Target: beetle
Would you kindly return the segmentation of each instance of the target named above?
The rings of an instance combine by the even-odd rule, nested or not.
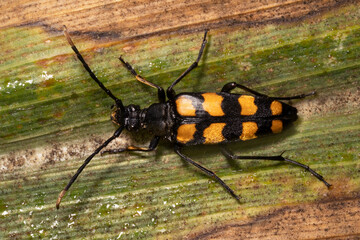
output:
[[[209,176],[219,182],[235,199],[240,200],[239,196],[220,178],[213,172],[190,158],[181,151],[183,147],[191,145],[208,144],[220,144],[239,140],[244,141],[256,138],[261,135],[280,132],[288,125],[297,119],[297,109],[283,102],[283,100],[301,99],[314,94],[316,92],[287,97],[270,97],[248,88],[235,82],[231,82],[224,85],[220,92],[192,92],[176,94],[173,88],[197,66],[205,49],[208,30],[205,31],[202,43],[196,61],[189,67],[169,86],[165,92],[163,88],[147,80],[138,74],[131,65],[120,56],[119,59],[124,67],[140,82],[156,89],[159,102],[151,105],[147,108],[142,109],[137,105],[131,104],[125,107],[121,100],[113,95],[111,91],[102,84],[92,71],[74,44],[65,26],[64,27],[64,34],[68,42],[82,64],[91,77],[107,95],[115,101],[110,118],[118,127],[114,134],[95,150],[80,167],[63,190],[59,194],[56,204],[58,210],[62,198],[89,162],[96,155],[112,141],[121,135],[123,130],[134,131],[145,129],[154,135],[148,147],[128,146],[124,148],[108,150],[101,153],[113,154],[128,151],[141,151],[145,152],[152,151],[156,148],[161,138],[173,143],[175,153],[179,155],[182,159],[196,167]],[[223,146],[222,151],[225,157],[233,159],[247,159],[281,161],[293,164],[303,168],[308,171],[330,188],[332,186],[323,177],[308,166],[293,160],[282,157],[283,153],[275,156],[241,156],[235,155]],[[237,88],[251,94],[235,94],[230,92]]]

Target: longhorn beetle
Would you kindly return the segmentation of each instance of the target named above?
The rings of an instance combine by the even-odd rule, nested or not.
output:
[[[181,151],[184,146],[203,144],[217,144],[240,140],[245,141],[264,134],[281,132],[285,126],[297,119],[297,109],[279,100],[301,99],[314,94],[316,92],[287,97],[270,97],[248,88],[235,82],[226,83],[220,92],[194,92],[175,94],[174,87],[197,66],[204,50],[206,43],[207,30],[205,31],[201,47],[195,62],[186,70],[167,88],[166,93],[162,87],[148,81],[137,73],[129,63],[120,56],[119,59],[124,67],[140,82],[156,89],[158,95],[159,103],[155,103],[144,109],[140,109],[138,105],[131,104],[125,107],[121,100],[114,96],[112,92],[101,83],[85,61],[73,42],[64,25],[64,34],[68,42],[82,64],[91,77],[107,95],[115,101],[111,115],[111,119],[118,127],[114,134],[93,152],[80,167],[64,189],[59,194],[56,204],[58,210],[62,198],[92,158],[112,141],[119,136],[123,130],[134,131],[141,129],[146,129],[154,135],[148,147],[128,146],[124,148],[109,150],[102,152],[112,154],[127,151],[151,151],[156,148],[161,137],[173,143],[175,153],[187,162],[193,165],[218,182],[237,200],[241,199],[226,183],[213,172],[185,155]],[[329,188],[331,185],[319,174],[304,164],[283,157],[282,154],[274,156],[236,156],[226,148],[222,148],[222,152],[227,158],[236,159],[244,159],[282,161],[296,165],[303,168],[311,173]],[[236,87],[252,95],[230,93]]]

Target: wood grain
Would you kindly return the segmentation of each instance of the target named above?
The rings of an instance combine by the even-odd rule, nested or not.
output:
[[[358,239],[360,226],[360,200],[356,197],[351,199],[335,200],[310,204],[302,204],[294,206],[288,206],[264,215],[262,215],[248,221],[227,224],[207,231],[202,233],[189,236],[189,239],[200,239],[204,240],[217,239],[292,239]]]
[[[287,22],[305,18],[324,12],[348,3],[356,1],[316,0],[269,0],[264,2],[247,0],[243,1],[219,0],[182,1],[166,0],[116,1],[112,0],[102,1],[93,0],[89,1],[57,1],[53,0],[35,1],[12,1],[8,0],[1,3],[0,28],[4,27],[30,25],[42,25],[48,30],[61,31],[63,25],[67,25],[71,31],[86,33],[96,33],[100,36],[116,37],[117,39],[130,38],[147,35],[158,35],[163,32],[184,31],[192,31],[197,29],[214,28],[241,25],[247,26],[275,22]]]

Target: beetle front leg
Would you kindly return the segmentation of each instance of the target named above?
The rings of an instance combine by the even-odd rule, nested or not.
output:
[[[122,63],[125,68],[129,71],[130,71],[133,76],[140,82],[149,86],[157,89],[158,91],[158,98],[160,103],[164,103],[166,99],[165,98],[165,93],[162,87],[150,82],[138,74],[131,65],[122,58],[122,56],[120,56],[119,59]]]
[[[104,151],[101,152],[101,155],[106,154],[115,154],[127,151],[141,151],[146,152],[153,151],[157,146],[159,142],[160,138],[161,137],[155,136],[151,141],[148,148],[132,146],[129,146],[125,148],[116,149],[112,149]]]

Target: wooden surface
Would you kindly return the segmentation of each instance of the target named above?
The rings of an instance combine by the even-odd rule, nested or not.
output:
[[[360,202],[358,198],[346,200],[323,202],[324,203],[301,204],[294,206],[289,206],[281,208],[268,214],[262,215],[245,222],[239,222],[228,224],[208,230],[200,234],[197,233],[190,237],[194,239],[285,239],[358,239],[359,227],[360,227],[359,206]]]
[[[359,167],[360,107],[359,98],[360,66],[359,1],[180,1],[63,1],[48,0],[44,1],[1,1],[0,6],[0,41],[2,49],[0,59],[0,238],[12,239],[35,238],[49,238],[166,239],[176,238],[201,239],[358,239],[360,234],[359,203],[360,178]],[[204,29],[210,29],[209,44],[199,68],[175,90],[179,91],[218,91],[224,83],[232,81],[245,81],[247,86],[271,95],[292,95],[317,89],[317,97],[294,103],[299,109],[300,119],[294,129],[281,136],[239,145],[245,154],[276,154],[286,149],[290,157],[310,165],[326,177],[335,187],[330,191],[309,174],[295,167],[269,163],[229,163],[214,149],[201,148],[189,152],[192,157],[218,173],[243,198],[240,204],[227,195],[219,185],[182,162],[172,152],[171,145],[164,143],[156,153],[100,157],[95,159],[65,197],[61,211],[53,209],[57,195],[86,156],[115,130],[109,121],[109,107],[112,103],[91,81],[73,55],[61,31],[63,24],[68,27],[77,45],[98,76],[128,104],[135,103],[144,107],[157,100],[155,93],[137,83],[118,63],[117,57],[122,54],[148,79],[165,87],[195,59]],[[121,145],[128,141],[142,141],[142,137],[126,134],[116,143]]]
[[[95,34],[100,37],[111,36],[117,39],[136,37],[147,35],[159,35],[159,33],[172,32],[192,31],[196,29],[212,28],[227,26],[243,26],[263,24],[275,22],[280,22],[296,21],[330,11],[345,4],[358,1],[313,0],[308,1],[292,0],[272,0],[264,2],[260,1],[223,1],[211,1],[207,0],[195,1],[178,1],[174,0],[164,1],[117,1],[113,0],[105,1],[60,1],[46,0],[41,2],[31,1],[2,1],[2,14],[0,18],[0,27],[31,25],[39,25],[50,31],[61,31],[62,25],[66,25],[73,31],[84,33]]]

